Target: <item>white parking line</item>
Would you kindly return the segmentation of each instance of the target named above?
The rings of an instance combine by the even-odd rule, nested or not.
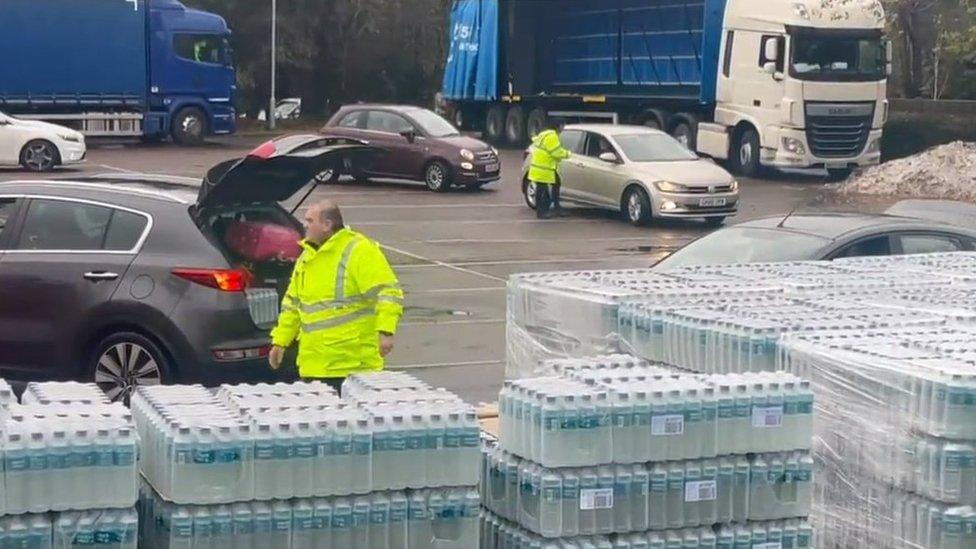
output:
[[[99,168],[100,167],[113,171],[123,173],[139,173],[132,170],[126,169],[104,164],[99,164]]]
[[[388,368],[392,370],[401,369],[414,369],[437,368],[463,367],[496,365],[500,364],[504,364],[505,360],[483,360],[479,361],[454,362],[438,363],[423,363],[415,364],[389,365]]]
[[[431,239],[427,240],[411,241],[413,242],[433,244],[491,244],[514,243],[535,243],[541,241],[538,239]],[[616,237],[594,238],[549,238],[545,239],[544,243],[559,242],[596,242],[629,241],[642,241],[650,239],[650,235],[643,237]]]
[[[499,318],[497,319],[477,319],[455,320],[439,321],[435,320],[427,321],[412,321],[400,322],[398,326],[432,326],[455,325],[493,324],[501,324],[506,322],[506,318]]]
[[[585,219],[505,219],[483,220],[435,220],[399,221],[366,221],[356,222],[355,225],[360,226],[383,226],[406,225],[432,224],[437,223],[442,224],[446,222],[452,225],[502,225],[535,223],[558,224],[570,224],[577,225],[587,223],[605,223],[607,220]]]
[[[406,293],[411,296],[416,295],[439,294],[465,293],[480,292],[505,291],[507,287],[501,286],[493,286],[491,287],[461,288],[440,289],[422,290],[407,290]]]
[[[471,203],[455,204],[398,204],[368,205],[362,204],[341,206],[342,209],[413,209],[433,208],[435,209],[452,208],[507,208],[524,207],[522,203],[506,204],[489,204]]]
[[[611,258],[628,258],[637,257],[643,254],[630,253],[632,254],[617,254],[612,256],[608,256],[588,258],[565,258],[506,260],[461,262],[450,264],[401,264],[391,265],[396,269],[419,268],[448,267],[458,269],[465,267],[488,266],[516,265],[527,264],[579,263],[593,263],[604,262]],[[482,273],[470,272],[487,277],[492,276]],[[398,251],[392,248],[389,248],[394,251]],[[496,277],[491,277],[502,281]]]
[[[433,266],[438,266],[465,273],[500,282],[505,282],[505,279],[447,263],[437,260],[429,258],[387,245],[380,245],[384,248],[389,250],[418,260],[427,262]]]

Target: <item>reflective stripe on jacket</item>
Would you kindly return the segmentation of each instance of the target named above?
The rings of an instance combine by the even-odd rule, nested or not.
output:
[[[532,144],[531,164],[528,175],[530,181],[545,184],[556,184],[557,169],[559,161],[570,158],[570,153],[562,146],[557,133],[553,130],[546,130],[533,137]]]
[[[396,277],[378,245],[357,232],[343,228],[317,249],[303,240],[303,252],[297,261],[282,306],[278,324],[271,334],[274,345],[287,347],[297,339],[299,343],[298,362],[300,376],[309,378],[344,377],[352,373],[383,369],[383,360],[379,353],[378,332],[395,333],[403,308],[403,294]]]

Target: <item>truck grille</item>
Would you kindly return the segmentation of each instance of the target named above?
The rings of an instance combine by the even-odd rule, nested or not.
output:
[[[865,148],[871,130],[874,114],[874,103],[840,104],[808,103],[806,107],[807,140],[813,155],[823,158],[850,158],[858,156]]]
[[[251,317],[254,323],[258,328],[265,329],[270,329],[274,327],[277,322],[280,306],[278,294],[276,290],[267,288],[253,288],[245,290],[245,293]]]

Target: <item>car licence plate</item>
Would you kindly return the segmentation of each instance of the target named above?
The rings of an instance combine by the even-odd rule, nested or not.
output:
[[[726,206],[726,198],[702,198],[699,202],[699,206],[704,207],[711,207]]]
[[[486,165],[485,170],[487,172],[497,172],[499,171],[500,167],[499,163],[492,163]]]

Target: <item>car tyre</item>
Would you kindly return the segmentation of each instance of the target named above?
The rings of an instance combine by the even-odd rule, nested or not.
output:
[[[451,186],[451,172],[449,167],[441,161],[433,161],[426,166],[424,177],[425,183],[429,191],[438,192],[446,192]]]
[[[642,188],[634,186],[627,191],[622,202],[622,215],[632,224],[636,226],[645,226],[649,224],[652,214],[650,200],[646,191]]]
[[[709,217],[705,218],[705,222],[707,226],[712,227],[718,227],[722,225],[725,221],[726,217],[722,216],[716,217]]]
[[[535,191],[536,187],[536,183],[529,180],[525,179],[522,186],[524,199],[526,204],[530,209],[535,210],[537,206],[536,203]]]
[[[206,135],[208,130],[206,116],[203,111],[195,107],[188,107],[179,111],[175,118],[173,119],[171,131],[173,138],[178,144],[186,146],[194,146],[202,144]]]
[[[735,149],[731,155],[731,166],[736,173],[749,177],[756,177],[762,174],[762,166],[760,162],[760,156],[761,152],[759,135],[753,128],[748,128],[741,133],[735,144]]]
[[[124,331],[109,335],[96,344],[90,356],[89,375],[111,400],[128,402],[136,387],[147,385],[159,385],[171,380],[171,371],[169,359],[157,343],[143,335],[135,332]]]
[[[36,172],[46,172],[52,170],[61,163],[60,155],[56,146],[49,141],[43,140],[32,140],[23,147],[20,157],[20,163],[25,169]]]

